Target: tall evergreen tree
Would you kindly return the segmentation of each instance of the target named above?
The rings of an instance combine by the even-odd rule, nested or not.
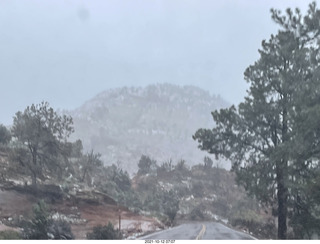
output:
[[[319,127],[320,117],[310,111],[316,110],[318,115],[320,80],[319,44],[318,39],[320,32],[320,11],[316,8],[316,4],[312,2],[306,15],[302,17],[299,9],[287,9],[285,16],[278,10],[271,10],[273,20],[280,25],[280,30],[267,41],[262,41],[262,47],[259,51],[260,59],[246,69],[244,76],[250,87],[244,101],[236,108],[235,106],[212,113],[216,126],[213,130],[205,129],[198,129],[193,138],[199,142],[199,148],[219,156],[224,156],[233,163],[232,169],[236,172],[238,183],[243,185],[248,192],[257,197],[260,201],[275,207],[278,218],[278,239],[287,239],[287,224],[288,212],[291,201],[296,201],[294,193],[301,182],[297,174],[299,170],[309,171],[313,167],[310,153],[316,156],[314,152],[309,151],[311,147],[299,147],[301,142],[305,140],[314,144],[319,133],[312,133],[309,123],[313,123],[314,127]],[[307,113],[311,121],[303,121]],[[310,137],[306,138],[306,131],[310,133]]]
[[[17,112],[14,118],[12,130],[12,135],[17,141],[13,156],[14,161],[18,161],[21,167],[24,167],[31,177],[33,186],[36,186],[39,178],[45,179],[44,172],[57,172],[57,176],[61,176],[63,172],[62,163],[67,162],[67,158],[70,150],[66,146],[66,140],[73,131],[72,122],[72,117],[60,116],[51,108],[47,102],[42,102],[41,104],[28,106],[23,112]]]

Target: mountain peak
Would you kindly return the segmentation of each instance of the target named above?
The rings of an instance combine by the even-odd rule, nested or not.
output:
[[[137,169],[137,164],[141,155],[145,154],[161,162],[171,159],[175,161],[182,159],[186,160],[190,165],[201,162],[206,154],[197,148],[197,144],[193,141],[192,136],[198,128],[209,128],[213,126],[211,115],[212,110],[216,110],[230,105],[219,96],[211,95],[207,92],[195,86],[179,86],[166,83],[162,84],[149,85],[145,87],[125,87],[107,90],[100,93],[80,107],[70,112],[74,120],[75,132],[72,139],[80,138],[83,142],[85,150],[94,150],[102,154],[102,158],[106,164],[121,162],[122,167],[133,174]]]

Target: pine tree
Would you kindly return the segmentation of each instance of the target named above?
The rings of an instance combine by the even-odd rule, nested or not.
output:
[[[281,11],[271,10],[273,20],[280,25],[280,30],[267,41],[262,41],[262,47],[259,51],[260,57],[255,63],[247,68],[244,74],[246,80],[250,85],[245,101],[239,104],[237,108],[235,106],[212,113],[216,126],[213,130],[205,129],[198,129],[193,138],[199,142],[199,148],[219,156],[224,156],[234,164],[232,169],[236,172],[238,183],[244,186],[247,191],[258,198],[261,202],[274,206],[278,217],[278,239],[287,239],[287,223],[289,204],[295,197],[293,193],[301,182],[298,180],[297,169],[306,169],[302,172],[310,171],[311,165],[306,157],[298,159],[296,148],[300,145],[302,139],[312,143],[319,134],[315,133],[312,138],[306,138],[305,130],[309,130],[309,123],[302,119],[307,112],[310,117],[310,123],[313,121],[315,127],[319,127],[320,117],[310,112],[314,109],[319,113],[317,109],[320,85],[319,46],[317,39],[320,33],[320,11],[316,9],[316,3],[311,3],[307,15],[303,18],[298,8],[294,11],[287,9],[286,14],[282,16]],[[300,149],[302,154],[310,155],[309,147]],[[311,92],[313,99],[309,100],[307,96]],[[295,183],[291,184],[293,178]]]
[[[45,179],[44,172],[54,172],[58,170],[57,176],[61,176],[63,171],[61,166],[62,162],[66,162],[69,151],[65,144],[66,144],[66,140],[73,131],[72,122],[72,117],[60,116],[51,108],[47,102],[42,102],[41,104],[28,106],[23,112],[20,111],[15,114],[12,130],[12,135],[16,141],[14,152],[12,159],[15,161],[19,162],[20,166],[26,169],[32,179],[32,185],[35,187],[39,178]]]

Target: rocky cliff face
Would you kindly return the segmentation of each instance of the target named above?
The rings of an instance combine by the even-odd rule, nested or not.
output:
[[[102,154],[102,158],[105,164],[120,163],[120,166],[129,172],[134,173],[137,169],[137,164],[142,154],[148,155],[161,163],[170,159],[174,162],[183,158],[190,165],[201,162],[206,154],[197,148],[197,144],[191,137],[199,127],[209,128],[213,127],[211,112],[216,109],[226,107],[230,105],[220,97],[211,95],[207,92],[194,86],[186,86],[182,87],[168,84],[149,85],[145,88],[135,87],[125,87],[103,92],[85,103],[77,109],[68,112],[74,119],[75,132],[72,139],[81,138],[85,150],[93,150]]]

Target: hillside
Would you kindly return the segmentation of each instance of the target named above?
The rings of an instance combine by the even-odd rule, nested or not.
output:
[[[276,238],[275,218],[272,214],[272,210],[262,205],[257,201],[247,195],[243,187],[237,185],[234,173],[218,167],[213,167],[210,163],[204,164],[200,164],[189,167],[182,161],[178,162],[174,165],[170,163],[163,163],[159,165],[154,160],[151,165],[145,163],[143,168],[139,167],[139,172],[132,180],[132,186],[136,194],[139,196],[140,204],[139,208],[152,215],[156,216],[168,225],[188,222],[193,221],[218,221],[243,231],[248,232],[260,239]],[[151,161],[147,158],[141,158],[141,161]]]
[[[166,161],[170,159],[176,161],[182,159],[186,160],[187,164],[192,165],[201,162],[206,154],[197,149],[197,144],[191,137],[199,127],[209,128],[214,125],[210,114],[213,110],[229,106],[229,104],[219,96],[214,96],[203,90],[194,86],[186,86],[182,87],[168,84],[149,85],[145,88],[137,87],[126,87],[102,92],[73,111],[63,112],[69,114],[73,117],[75,130],[72,139],[81,139],[85,150],[93,150],[102,154],[103,161],[108,165],[118,163],[130,173],[136,172],[138,160],[143,153],[156,158],[160,161]],[[223,166],[228,168],[228,164]]]
[[[9,161],[7,153],[11,150],[8,148],[0,154],[0,215],[0,240],[5,231],[12,230],[18,233],[23,233],[32,216],[32,210],[41,198],[49,207],[50,219],[67,222],[70,226],[75,239],[85,239],[88,232],[98,225],[104,225],[110,222],[117,228],[119,223],[119,212],[121,216],[121,231],[124,238],[134,239],[138,235],[154,231],[184,222],[195,221],[219,221],[232,226],[240,230],[252,233],[258,238],[274,238],[275,228],[274,222],[275,218],[271,215],[271,210],[263,207],[255,200],[246,196],[244,189],[236,185],[233,173],[222,168],[214,167],[210,164],[199,164],[189,168],[183,160],[173,164],[169,162],[157,164],[155,160],[143,168],[139,168],[139,172],[131,179],[117,166],[99,166],[93,169],[92,176],[88,177],[88,181],[81,181],[76,170],[73,177],[64,178],[59,180],[52,175],[39,183],[37,190],[28,184],[31,178],[15,168],[13,163]],[[80,161],[69,160],[70,168],[76,169]],[[143,157],[139,160],[151,161],[151,158]]]
[[[106,190],[101,182],[97,187],[91,187],[87,184],[78,180],[76,176],[68,179],[64,178],[59,180],[46,174],[46,180],[40,183],[36,189],[32,186],[28,184],[30,177],[23,172],[18,170],[8,156],[12,151],[8,148],[4,148],[0,143],[0,239],[22,238],[25,233],[25,229],[32,219],[34,206],[38,204],[40,200],[44,200],[48,207],[48,215],[50,219],[60,222],[66,222],[70,227],[75,239],[81,240],[86,239],[86,234],[92,231],[95,226],[108,224],[110,221],[117,229],[119,225],[119,213],[121,217],[121,231],[124,238],[133,238],[146,232],[155,231],[164,227],[159,221],[154,218],[145,216],[131,211],[125,206],[120,204],[102,190]],[[96,171],[94,175],[115,192],[119,191],[116,183],[111,181],[106,175],[100,176]],[[4,231],[13,231],[21,234],[8,237],[4,237]],[[112,170],[101,168],[95,170],[99,172],[109,172]],[[74,168],[75,164],[70,162],[69,166]]]

